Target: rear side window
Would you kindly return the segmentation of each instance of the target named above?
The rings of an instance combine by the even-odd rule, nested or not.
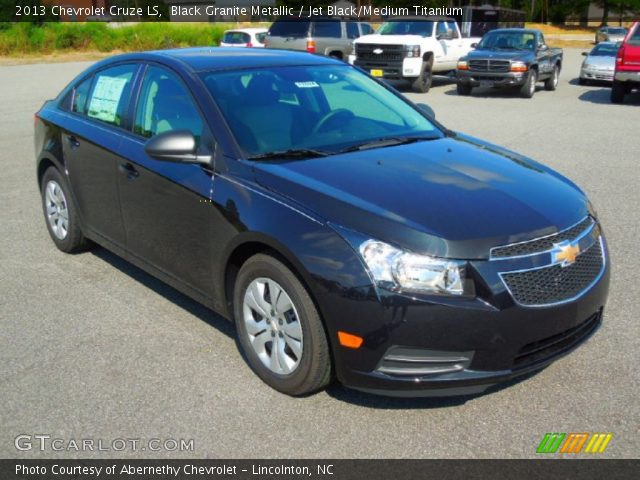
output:
[[[250,42],[250,37],[247,33],[239,32],[225,32],[223,39],[223,43],[234,44],[244,44]]]
[[[640,24],[638,24],[635,29],[634,33],[630,36],[628,43],[634,45],[640,45]]]
[[[88,99],[88,104],[86,108],[86,113],[88,117],[116,126],[122,126],[127,110],[132,83],[135,73],[137,69],[137,65],[122,65],[103,70],[96,74],[93,84],[92,92]]]
[[[93,77],[89,77],[91,78],[86,79],[75,88],[72,93],[71,111],[82,114],[86,114],[87,102],[93,80]]]
[[[313,30],[313,36],[323,38],[341,38],[341,23],[338,21],[318,21],[320,22],[315,22]]]
[[[191,132],[198,143],[202,135],[204,124],[189,92],[180,79],[173,73],[162,68],[151,66],[147,71],[142,87],[140,98],[137,106],[133,132],[148,138],[161,133],[176,130],[187,130]]]
[[[371,34],[375,31],[374,30],[368,23],[361,23],[360,26],[362,31],[362,35],[366,35]]]
[[[358,24],[355,22],[347,22],[346,27],[347,25],[347,37],[351,39],[358,38],[359,36]]]
[[[310,22],[306,21],[289,21],[281,20],[272,24],[269,31],[269,35],[280,37],[305,37],[309,34]]]
[[[264,43],[267,35],[267,32],[263,32],[261,33],[257,33],[255,36],[257,41],[261,43]]]

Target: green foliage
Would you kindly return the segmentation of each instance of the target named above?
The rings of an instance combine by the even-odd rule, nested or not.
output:
[[[14,55],[34,53],[50,53],[54,51],[97,51],[107,52],[115,50],[134,51],[195,46],[209,46],[218,45],[224,31],[232,26],[225,24],[191,24],[156,22],[147,22],[119,27],[113,27],[101,22],[67,23],[48,22],[39,25],[25,22],[0,24],[0,55]]]

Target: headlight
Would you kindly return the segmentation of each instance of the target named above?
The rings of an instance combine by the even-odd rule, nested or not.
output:
[[[374,240],[367,240],[360,245],[359,250],[373,278],[379,286],[392,290],[425,293],[446,293],[461,296],[464,292],[464,262],[442,259],[405,252],[385,243]]]
[[[415,57],[420,57],[420,45],[405,45],[404,49],[407,53],[406,52],[406,57],[410,58]]]
[[[512,62],[511,67],[511,71],[514,72],[524,72],[528,71],[528,66],[523,62],[518,61],[516,62]]]
[[[457,64],[457,69],[460,70],[469,70],[469,68],[468,61],[464,60],[459,60]]]

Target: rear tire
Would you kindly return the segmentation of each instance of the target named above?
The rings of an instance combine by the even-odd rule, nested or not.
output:
[[[555,91],[557,87],[559,80],[560,69],[558,65],[556,64],[553,71],[552,76],[547,79],[544,86],[546,91]]]
[[[624,98],[627,92],[626,87],[623,82],[618,81],[614,80],[611,91],[611,102],[613,103],[620,104],[624,102]]]
[[[532,98],[535,94],[538,75],[536,70],[531,70],[527,79],[526,83],[521,87],[520,92],[521,96],[525,98]]]
[[[234,290],[234,316],[239,345],[249,366],[267,384],[280,392],[294,396],[308,395],[323,388],[331,381],[331,365],[329,345],[320,316],[308,292],[294,273],[278,259],[264,254],[257,254],[245,262],[238,274]]]
[[[81,230],[78,216],[77,209],[65,180],[58,170],[54,167],[49,167],[44,173],[41,183],[41,194],[43,211],[47,228],[51,238],[58,249],[66,253],[74,253],[86,250],[90,243],[84,236]]]
[[[471,95],[473,87],[472,86],[468,84],[458,83],[456,87],[458,95],[465,96]]]

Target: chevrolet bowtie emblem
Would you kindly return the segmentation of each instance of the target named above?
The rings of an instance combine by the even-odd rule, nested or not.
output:
[[[376,54],[382,54],[383,52],[384,51],[380,48],[377,48],[373,50],[373,53]]]
[[[560,263],[562,267],[568,266],[574,263],[577,257],[581,253],[580,247],[578,243],[573,244],[568,241],[564,241],[559,243],[554,244],[554,248],[551,252],[553,263]]]

